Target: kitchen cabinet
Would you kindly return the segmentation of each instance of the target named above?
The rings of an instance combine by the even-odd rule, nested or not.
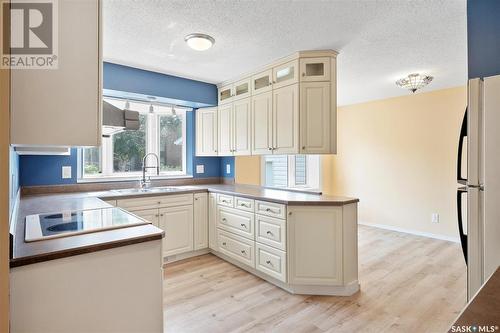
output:
[[[209,237],[209,248],[212,250],[216,251],[218,250],[217,241],[216,231],[217,209],[217,194],[215,193],[209,193],[208,196],[209,203],[208,210]]]
[[[272,150],[273,154],[295,154],[299,153],[299,92],[297,83],[277,89],[273,89],[273,145]]]
[[[288,85],[293,84],[298,82],[299,63],[298,59],[291,61],[281,65],[279,65],[273,68],[273,90]]]
[[[319,57],[317,58],[300,58],[300,82],[326,81],[330,81],[330,65],[331,57]]]
[[[247,155],[251,155],[251,119],[250,98],[246,98],[233,102],[218,107],[219,131],[218,135],[219,139],[219,156],[226,156]]]
[[[233,155],[251,155],[251,119],[250,98],[246,98],[241,100],[233,102],[233,128],[234,126],[233,135]]]
[[[325,154],[329,152],[331,143],[330,138],[330,130],[332,126],[331,122],[330,95],[330,82],[306,82],[300,85],[300,154]]]
[[[191,251],[195,250],[194,249],[193,224],[193,205],[189,205],[185,206],[182,206],[166,208],[161,208],[159,211],[159,227],[165,231],[165,236],[163,239],[163,256],[165,257]]]
[[[196,156],[212,156],[217,155],[218,140],[217,121],[217,110],[216,106],[211,108],[201,108],[196,111]]]
[[[301,51],[270,64],[249,77],[219,85],[219,102],[217,118],[218,152],[205,148],[198,149],[204,152],[204,156],[227,156],[277,154],[336,154],[337,125],[336,98],[336,52],[332,50],[322,51]],[[212,147],[212,132],[197,131],[197,144],[201,147]],[[208,144],[204,145],[203,140],[209,140]]]
[[[101,27],[101,2],[96,0],[86,1],[58,1],[58,28],[56,37],[58,41],[58,69],[11,70],[11,145],[88,146],[99,146],[101,141],[102,68]]]
[[[270,69],[259,73],[252,76],[252,95],[257,95],[257,94],[271,91],[272,87],[273,73],[272,69]]]
[[[194,250],[198,250],[203,249],[208,247],[208,236],[209,238],[208,229],[208,193],[195,193],[194,198]]]
[[[273,117],[272,90],[264,93],[252,96],[252,101],[251,105],[252,111],[252,131],[251,135],[252,145],[252,155],[272,154],[272,148],[273,124],[272,119]]]
[[[218,156],[228,156],[233,154],[233,145],[232,141],[233,133],[233,119],[232,104],[226,104],[218,107]]]

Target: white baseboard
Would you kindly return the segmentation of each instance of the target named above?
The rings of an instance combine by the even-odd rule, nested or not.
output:
[[[425,237],[442,240],[458,243],[460,243],[460,239],[457,237],[453,237],[442,235],[425,232],[409,229],[399,227],[395,226],[379,224],[366,223],[358,220],[358,224],[368,226],[374,227],[382,229],[394,231],[399,232]]]

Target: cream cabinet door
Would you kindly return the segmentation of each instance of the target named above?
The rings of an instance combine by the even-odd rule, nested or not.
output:
[[[299,62],[298,60],[294,60],[273,68],[273,90],[287,85],[293,84],[298,82]]]
[[[158,209],[147,209],[143,210],[130,210],[129,212],[136,215],[145,220],[146,220],[155,226],[159,227],[159,213]]]
[[[159,227],[165,231],[165,236],[163,239],[163,257],[167,256],[193,251],[194,247],[193,226],[193,205],[188,205],[186,206],[181,206],[177,207],[165,208],[159,210],[160,217],[159,222]]]
[[[331,57],[319,57],[317,58],[300,58],[300,82],[325,81],[330,81],[330,67]]]
[[[233,84],[225,86],[219,88],[218,91],[218,100],[219,104],[227,103],[232,101],[233,93]]]
[[[273,70],[271,69],[259,73],[252,76],[252,96],[262,93],[266,92],[271,91],[272,87],[273,75]]]
[[[289,283],[296,285],[306,285],[310,286],[319,285],[343,285],[343,257],[342,253],[343,243],[342,229],[343,207],[313,207],[289,206],[287,224],[287,247],[289,274]]]
[[[217,218],[217,194],[215,193],[209,193],[208,202],[209,200],[208,213],[209,235],[209,248],[215,251],[218,251],[217,242],[216,226]]]
[[[251,91],[251,78],[246,78],[244,79],[239,81],[233,84],[233,88],[234,92],[233,100],[237,100],[240,99],[250,97]]]
[[[208,247],[208,193],[195,193],[194,196],[194,250],[204,249]]]
[[[196,156],[217,156],[218,137],[217,132],[217,108],[215,107],[213,108],[205,108],[196,110]]]
[[[305,82],[300,84],[300,153],[305,154],[321,154],[330,153],[330,137],[331,133],[330,128],[331,107],[330,100],[330,82]]]
[[[11,144],[66,146],[98,146],[101,142],[101,109],[102,102],[101,93],[102,87],[101,82],[102,70],[100,26],[100,1],[96,0],[86,1],[58,1],[58,33],[55,37],[58,41],[58,69],[11,70]]]
[[[288,86],[273,90],[273,154],[297,154],[299,151],[299,97],[298,84]]]
[[[251,98],[246,98],[241,100],[235,101],[233,104],[233,124],[234,128],[233,133],[233,151],[234,155],[251,155],[251,108],[250,110]]]
[[[251,105],[252,111],[252,153],[253,155],[272,154],[272,135],[273,131],[272,124],[272,98],[273,96],[271,91],[261,94],[252,96],[252,101]]]
[[[233,120],[232,103],[228,104],[225,104],[218,107],[218,156],[224,156],[233,155],[233,144],[232,140],[233,136]]]

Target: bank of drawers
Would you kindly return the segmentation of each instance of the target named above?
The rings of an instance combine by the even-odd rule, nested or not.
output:
[[[234,196],[223,194],[217,194],[217,239],[220,252],[242,263],[258,270],[285,283],[287,279],[286,252],[286,206],[280,204]]]

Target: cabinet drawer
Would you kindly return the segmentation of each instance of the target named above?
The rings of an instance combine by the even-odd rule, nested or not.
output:
[[[262,244],[256,243],[255,258],[256,256],[256,269],[283,282],[287,282],[286,265],[286,253],[282,251],[272,248]]]
[[[121,199],[117,200],[117,205],[122,208],[129,209],[147,209],[163,207],[171,207],[187,205],[193,205],[193,194],[183,194],[181,195],[177,195],[159,196],[139,198]]]
[[[274,203],[262,201],[257,201],[255,202],[256,210],[255,208],[255,213],[268,216],[285,219],[286,217],[286,206],[281,204]]]
[[[255,244],[253,241],[225,232],[219,229],[217,231],[217,236],[219,251],[224,254],[251,267],[255,268]]]
[[[245,212],[234,209],[222,207],[219,207],[218,212],[217,226],[225,230],[239,235],[254,240],[255,235],[254,228],[254,214],[252,213]]]
[[[234,197],[229,195],[222,194],[218,194],[217,197],[217,202],[220,206],[221,205],[228,207],[234,207]]]
[[[256,235],[256,241],[277,248],[281,250],[286,251],[286,220],[279,219],[260,215],[255,215]]]
[[[234,207],[238,209],[250,212],[254,212],[254,204],[255,206],[254,200],[246,198],[238,197],[234,197]]]

